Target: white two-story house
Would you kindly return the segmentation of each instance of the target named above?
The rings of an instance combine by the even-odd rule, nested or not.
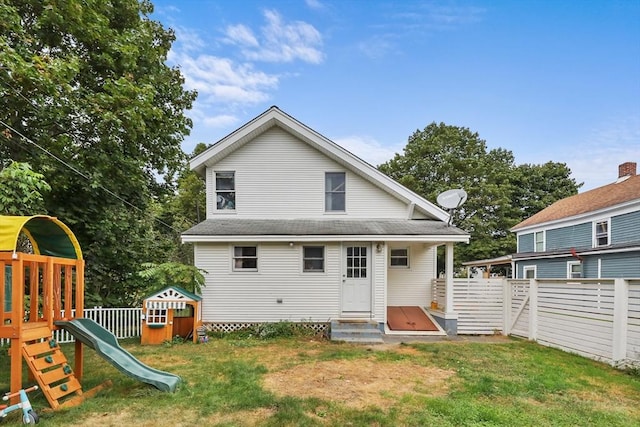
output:
[[[516,278],[640,278],[640,177],[637,173],[637,163],[627,162],[619,165],[618,178],[615,182],[558,201],[510,229],[517,234],[517,253],[512,256]]]
[[[213,145],[191,161],[191,169],[206,178],[207,211],[206,220],[183,233],[182,241],[194,243],[195,265],[206,272],[206,284],[202,291],[202,319],[205,324],[228,325],[285,321],[326,323],[336,320],[366,321],[389,333],[387,322],[388,310],[393,307],[417,307],[440,325],[440,329],[455,333],[457,315],[444,306],[430,312],[432,281],[437,275],[436,247],[446,246],[446,277],[451,291],[453,272],[453,247],[455,242],[468,242],[469,234],[448,224],[448,213],[388,177],[367,163],[274,106]]]

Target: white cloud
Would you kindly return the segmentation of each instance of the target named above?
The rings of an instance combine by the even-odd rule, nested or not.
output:
[[[312,9],[320,9],[324,8],[324,4],[323,4],[318,0],[306,0],[305,2],[308,7]]]
[[[181,51],[189,52],[196,51],[203,49],[206,45],[198,33],[188,28],[177,26],[173,28],[176,36],[176,40],[172,48],[172,50],[177,48],[178,45]]]
[[[279,62],[291,62],[298,60],[314,64],[320,64],[324,59],[324,54],[320,49],[322,45],[322,35],[311,25],[303,21],[285,22],[277,11],[267,9],[264,13],[267,24],[261,28],[261,33],[259,39],[255,37],[252,31],[243,25],[227,26],[225,42],[234,44],[239,46],[244,57],[252,61]]]
[[[198,90],[199,97],[204,97],[207,103],[229,103],[254,104],[266,101],[269,97],[267,91],[277,87],[279,80],[278,76],[265,73],[254,69],[251,64],[238,64],[227,58],[222,58],[210,55],[201,55],[194,57],[182,53],[171,51],[169,57],[170,61],[178,65],[185,77],[185,88]]]
[[[225,40],[230,43],[235,44],[252,47],[258,47],[259,44],[251,29],[241,24],[234,25],[226,27],[225,33],[227,37]]]
[[[202,120],[203,124],[208,127],[215,128],[224,128],[232,126],[238,123],[240,119],[233,115],[223,114],[221,115],[206,117]]]
[[[398,144],[395,146],[384,146],[376,140],[367,136],[348,136],[331,139],[337,144],[374,166],[384,163],[392,159],[396,153],[402,153],[404,146],[403,144]]]

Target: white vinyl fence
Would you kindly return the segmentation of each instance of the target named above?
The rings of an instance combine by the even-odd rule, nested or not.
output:
[[[115,335],[119,339],[140,337],[141,333],[141,320],[142,308],[109,308],[95,307],[93,308],[84,310],[84,317],[91,319]],[[53,336],[60,343],[68,343],[74,341],[74,337],[65,330],[56,330]],[[0,339],[0,345],[8,345],[10,341],[9,339]],[[71,315],[75,315],[75,311]]]
[[[504,316],[504,281],[500,279],[487,279],[471,278],[469,279],[454,279],[453,296],[453,311],[458,314],[457,333],[462,335],[467,334],[482,335],[499,333],[503,332]],[[445,303],[445,279],[436,279],[434,290],[439,306],[444,307]]]
[[[508,281],[509,291],[505,293],[505,334],[523,337],[542,344],[603,361],[615,366],[640,365],[640,280],[610,279],[594,279],[560,280],[540,279],[538,280],[518,280]]]

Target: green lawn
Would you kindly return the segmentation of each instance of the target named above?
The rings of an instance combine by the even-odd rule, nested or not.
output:
[[[39,390],[29,395],[45,426],[194,426],[426,426],[640,426],[640,377],[637,373],[622,372],[600,363],[524,341],[506,339],[501,343],[444,342],[372,347],[333,343],[311,337],[280,338],[267,340],[237,337],[211,340],[208,344],[185,343],[144,347],[133,341],[121,342],[124,347],[145,363],[181,376],[184,380],[175,394],[164,393],[123,375],[90,349],[86,350],[84,389],[88,390],[110,378],[114,385],[77,407],[53,412]],[[9,390],[9,359],[5,348],[0,355],[0,391]],[[73,345],[64,345],[63,350],[72,361]],[[5,423],[20,424],[13,412]]]

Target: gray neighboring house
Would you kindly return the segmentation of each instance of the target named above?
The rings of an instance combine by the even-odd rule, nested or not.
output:
[[[619,165],[618,178],[615,182],[558,201],[510,229],[517,234],[517,253],[513,255],[515,278],[640,278],[640,179],[635,162],[627,162]]]

